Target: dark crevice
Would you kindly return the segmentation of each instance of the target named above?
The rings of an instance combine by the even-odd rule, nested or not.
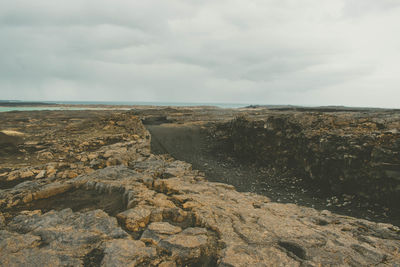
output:
[[[321,226],[325,226],[329,224],[329,222],[323,219],[318,219],[314,222],[318,225]]]
[[[125,209],[123,198],[123,194],[115,192],[109,193],[100,193],[94,190],[75,189],[52,197],[51,198],[35,200],[12,208],[12,213],[16,213],[25,210],[40,210],[44,213],[53,210],[62,210],[70,207],[74,212],[100,209],[102,210],[111,216],[114,216]]]
[[[255,242],[254,242],[246,236],[240,232],[240,231],[234,223],[232,221],[232,227],[235,233],[236,234],[245,242],[249,245],[251,246],[252,245],[256,245],[254,246],[261,245],[265,245],[265,243],[259,244],[261,243]]]
[[[49,245],[49,243],[45,241],[41,241],[40,245],[37,247],[41,248],[45,247]],[[17,230],[16,232],[18,232]]]
[[[170,223],[172,225],[177,226],[183,229],[185,229],[191,227],[196,227],[196,219],[193,213],[189,211],[183,211],[187,213],[187,215],[183,218],[181,217],[180,212],[181,210],[178,208],[168,208],[170,209],[165,209],[163,212],[163,221]]]
[[[25,179],[17,179],[9,181],[6,180],[0,181],[0,190],[9,189],[14,187],[21,183],[32,180],[32,178],[27,178]]]
[[[220,182],[233,185],[240,192],[252,192],[269,197],[272,201],[282,203],[291,203],[305,206],[321,210],[329,210],[336,213],[374,221],[390,223],[396,225],[400,225],[400,215],[399,208],[394,205],[390,208],[384,205],[370,201],[366,201],[362,198],[350,194],[334,195],[325,187],[309,181],[300,175],[296,175],[290,168],[296,169],[293,163],[293,159],[288,161],[286,170],[277,167],[272,164],[261,165],[253,161],[249,162],[246,158],[239,158],[232,150],[236,145],[230,140],[225,140],[211,136],[219,125],[211,124],[203,127],[184,124],[180,125],[145,125],[152,137],[151,142],[151,149],[153,154],[168,154],[175,158],[192,164],[193,168],[204,172],[208,180],[214,182]],[[264,158],[261,155],[256,155],[252,149],[247,159],[254,157]],[[351,184],[345,187],[352,188]],[[270,154],[264,157],[272,157]]]
[[[284,248],[288,255],[289,257],[290,255],[293,259],[293,254],[294,255],[299,258],[303,260],[307,260],[308,259],[307,255],[306,250],[296,243],[287,241],[279,241],[278,244],[280,247]],[[296,259],[295,257],[294,258]]]
[[[195,267],[214,267],[218,266],[218,262],[217,264],[218,258],[213,255],[207,256],[209,255],[202,255],[201,257],[194,260],[184,262],[182,266]]]
[[[83,266],[86,267],[97,267],[101,266],[101,263],[104,257],[104,251],[100,249],[96,248],[92,250],[89,253],[84,256],[83,261]]]
[[[145,229],[146,228],[141,229],[138,231],[132,231],[127,228],[124,221],[121,220],[117,218],[118,225],[127,233],[135,240],[139,240],[143,233]]]

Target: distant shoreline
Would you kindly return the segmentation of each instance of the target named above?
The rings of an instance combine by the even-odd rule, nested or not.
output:
[[[38,102],[33,102],[15,101],[0,101],[0,106],[7,107],[14,107],[25,106],[23,107],[30,106],[55,106],[59,105],[54,103]]]
[[[207,103],[175,102],[136,102],[90,101],[30,101],[8,100],[0,100],[0,112],[9,111],[18,111],[18,107],[23,108],[19,111],[29,111],[30,106],[33,110],[37,110],[49,108],[54,108],[55,110],[82,109],[128,109],[138,107],[181,107],[198,107],[205,108],[209,107],[224,108],[235,108],[258,109],[266,109],[284,111],[321,112],[360,112],[383,111],[399,111],[400,109],[392,108],[366,107],[332,106],[311,106],[289,105],[272,105],[250,104],[226,103]],[[2,108],[11,108],[11,110],[2,110]]]
[[[100,107],[109,106],[123,106],[127,107],[140,106],[152,106],[156,107],[159,106],[164,107],[170,106],[183,107],[197,107],[195,106],[204,107],[209,107],[232,108],[242,108],[250,105],[249,104],[233,103],[205,103],[183,102],[158,102],[134,101],[130,102],[110,101],[30,101],[4,100],[0,100],[0,107],[7,107],[30,106],[93,106],[102,106]]]

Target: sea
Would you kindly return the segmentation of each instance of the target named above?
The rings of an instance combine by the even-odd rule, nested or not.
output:
[[[189,106],[187,107],[200,106],[213,106],[223,108],[241,108],[249,105],[250,104],[228,103],[202,103],[180,102],[123,102],[101,101],[43,101],[37,102],[29,101],[30,103],[40,103],[40,106],[34,105],[31,106],[27,105],[5,106],[4,104],[2,107],[2,103],[9,103],[22,104],[28,102],[22,101],[0,101],[0,112],[19,111],[29,111],[52,110],[91,110],[89,109],[98,110],[107,109],[109,108],[95,107],[89,107],[92,105],[103,105],[118,106],[118,109],[129,109],[133,106],[175,106],[182,107]],[[56,106],[51,106],[55,104],[62,105],[84,105],[87,107]],[[47,104],[51,105],[46,107],[46,103]],[[126,108],[122,106],[127,106]]]

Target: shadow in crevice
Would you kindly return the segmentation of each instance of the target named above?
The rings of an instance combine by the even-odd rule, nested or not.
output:
[[[107,193],[100,193],[93,190],[76,189],[45,199],[36,200],[16,207],[13,211],[16,212],[24,210],[40,210],[44,213],[53,210],[62,210],[70,207],[74,212],[100,209],[102,210],[111,216],[114,216],[125,209],[123,194],[117,192]]]
[[[88,253],[88,255],[87,253],[83,259],[83,266],[86,267],[97,267],[101,266],[101,261],[103,260],[104,256],[104,251],[100,249],[96,248],[95,248]]]
[[[28,179],[24,178],[26,179],[18,179],[7,181],[9,180],[4,180],[0,181],[0,190],[9,189],[14,187],[21,183],[32,180],[32,178]]]
[[[282,170],[273,166],[261,165],[254,162],[252,163],[236,156],[231,152],[233,144],[210,136],[213,125],[169,124],[145,125],[151,134],[151,149],[153,154],[168,154],[175,158],[192,164],[193,168],[204,172],[207,179],[212,182],[220,182],[233,185],[240,192],[252,192],[269,197],[272,201],[282,203],[291,203],[322,210],[327,210],[348,216],[356,217],[378,222],[390,223],[396,225],[400,225],[400,209],[395,205],[389,208],[381,203],[365,200],[364,198],[351,195],[328,193],[326,189],[315,184],[311,183],[287,170]]]

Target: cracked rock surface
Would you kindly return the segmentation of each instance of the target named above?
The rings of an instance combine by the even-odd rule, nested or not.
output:
[[[69,208],[59,210],[56,206],[51,211],[43,213],[35,208],[35,200],[27,207],[31,210],[23,210],[1,227],[0,264],[7,266],[30,266],[34,263],[38,266],[48,261],[55,266],[84,266],[87,261],[98,266],[158,265],[166,263],[181,266],[195,264],[202,266],[290,266],[348,265],[353,266],[372,265],[391,266],[399,261],[400,231],[393,225],[376,223],[289,204],[271,203],[268,198],[253,194],[240,193],[225,184],[208,182],[187,164],[178,162],[184,175],[163,179],[158,176],[152,176],[152,183],[147,179],[154,169],[136,171],[123,166],[108,167],[64,182],[72,192],[76,190],[88,191],[95,190],[105,198],[114,197],[111,193],[116,192],[121,195],[125,210],[114,216],[94,207],[74,211]],[[163,161],[166,166],[176,161],[162,157],[149,156],[148,161]],[[164,195],[163,201],[153,202],[156,195]],[[29,194],[29,188],[20,193]],[[128,202],[133,207],[127,210]],[[57,198],[56,194],[48,199]]]
[[[202,173],[192,169],[190,164],[162,155],[151,155],[149,148],[150,140],[146,138],[147,133],[143,132],[140,136],[130,137],[113,144],[111,155],[119,161],[94,168],[75,177],[51,176],[24,181],[12,187],[0,190],[0,266],[372,266],[394,266],[400,262],[400,231],[398,227],[335,214],[325,210],[320,211],[292,204],[272,203],[269,198],[252,193],[239,193],[230,185],[208,181]],[[99,160],[106,162],[105,153],[110,150],[106,144],[95,149],[99,154]],[[113,147],[123,148],[130,145],[130,153]]]

